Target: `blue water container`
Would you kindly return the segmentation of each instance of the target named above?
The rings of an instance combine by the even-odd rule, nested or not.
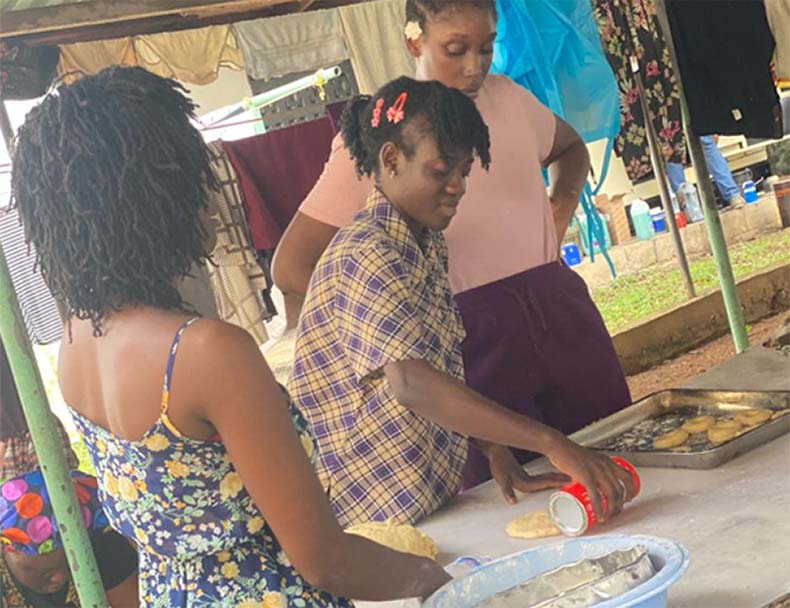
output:
[[[568,266],[575,266],[581,264],[582,260],[582,255],[577,243],[570,243],[562,246],[562,256]]]
[[[655,233],[659,233],[667,231],[666,214],[662,209],[650,209],[650,216],[653,227]]]
[[[745,201],[750,204],[758,201],[758,195],[755,183],[751,180],[750,180],[743,183],[742,188]]]

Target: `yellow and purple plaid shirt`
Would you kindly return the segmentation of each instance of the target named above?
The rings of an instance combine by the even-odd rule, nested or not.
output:
[[[441,233],[426,230],[419,244],[401,215],[381,193],[376,191],[352,224],[338,232],[318,263],[309,287],[297,333],[294,367],[288,388],[295,402],[307,417],[319,449],[318,474],[342,526],[373,521],[414,522],[431,513],[459,491],[468,447],[468,439],[420,416],[398,403],[382,370],[387,363],[419,358],[462,381],[465,375],[460,344],[465,335],[447,280],[447,257],[445,241]]]

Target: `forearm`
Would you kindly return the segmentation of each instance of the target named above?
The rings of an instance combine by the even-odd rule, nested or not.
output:
[[[549,164],[548,168],[551,184],[549,193],[558,237],[561,242],[575,213],[590,170],[590,160],[588,150],[580,138],[575,144],[571,146]]]
[[[332,556],[326,556],[327,562],[332,564],[331,571],[322,587],[332,594],[364,601],[382,601],[413,597],[425,598],[451,578],[438,565],[431,560],[394,551],[359,536],[347,534],[338,545]]]
[[[489,443],[519,448],[544,454],[548,454],[558,441],[566,440],[562,434],[530,418],[511,411],[488,399],[466,386],[463,382],[435,369],[424,361],[413,360],[393,363],[385,367],[385,372],[399,402],[416,413],[450,430],[473,437],[486,448]]]

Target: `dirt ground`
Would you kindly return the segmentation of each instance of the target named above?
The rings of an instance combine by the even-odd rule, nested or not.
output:
[[[680,386],[696,376],[736,355],[732,338],[728,334],[720,338],[708,343],[674,359],[665,362],[647,371],[628,377],[627,379],[634,401],[657,391]],[[785,325],[790,321],[790,310],[754,324],[749,331],[750,342],[752,346],[764,343],[775,335]]]

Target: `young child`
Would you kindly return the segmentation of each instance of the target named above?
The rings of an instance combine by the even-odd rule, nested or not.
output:
[[[590,487],[599,513],[601,493],[605,494],[613,514],[634,491],[630,476],[604,457],[572,443],[559,432],[502,407],[466,387],[461,349],[464,331],[448,285],[446,244],[441,233],[450,223],[465,192],[465,182],[476,156],[486,169],[490,162],[488,129],[470,97],[434,81],[417,81],[404,77],[387,84],[374,96],[353,99],[343,116],[343,136],[360,175],[375,175],[376,188],[354,222],[336,235],[318,263],[309,286],[297,334],[294,369],[289,388],[296,403],[307,416],[319,447],[318,473],[342,525],[390,519],[411,523],[436,510],[460,490],[470,435],[486,447],[493,442],[546,454],[556,467]],[[567,481],[566,475],[550,474],[537,480],[539,487],[555,487]]]
[[[0,605],[4,608],[79,607],[79,602],[69,570],[65,551],[41,471],[36,470],[8,479],[0,485]],[[132,608],[139,605],[137,590],[137,557],[135,549],[119,534],[111,530],[98,498],[97,479],[73,470],[72,481],[80,504],[109,604],[115,607]]]

